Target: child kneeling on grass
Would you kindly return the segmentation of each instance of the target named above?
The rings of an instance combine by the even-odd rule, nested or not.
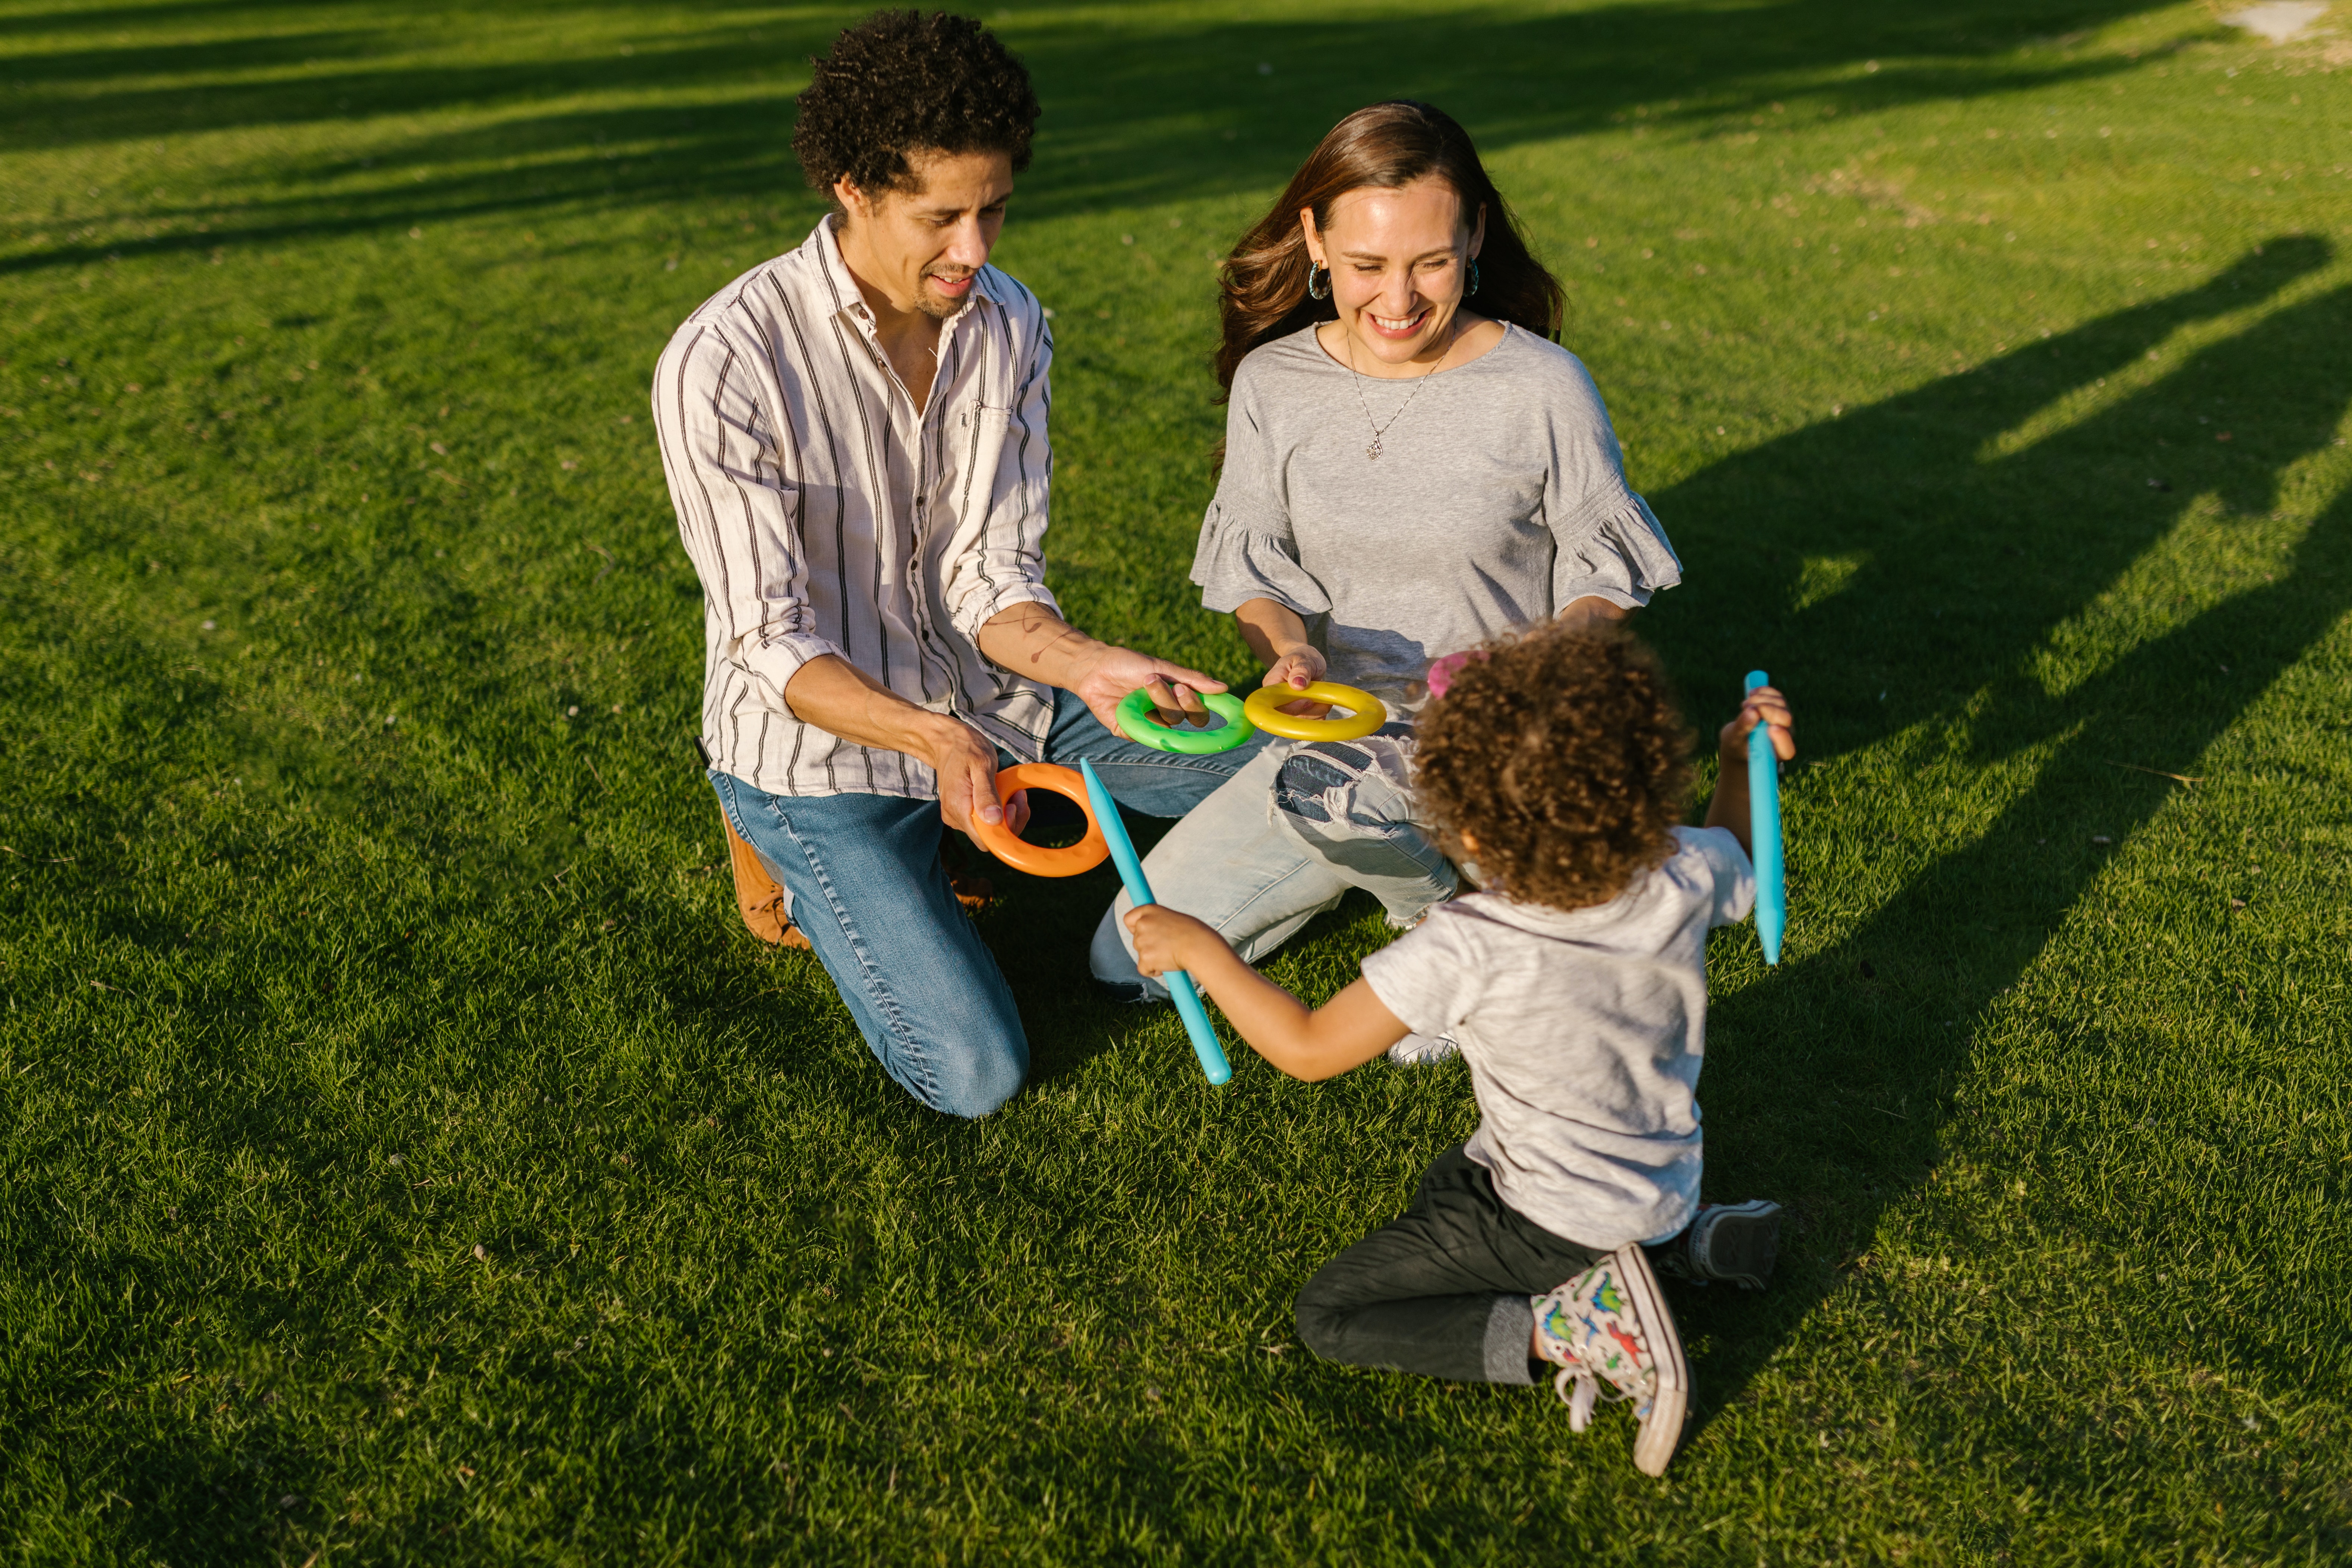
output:
[[[1745,756],[1748,732],[1764,722],[1780,757],[1794,756],[1788,706],[1773,688],[1759,689],[1720,734],[1721,775],[1702,829],[1675,826],[1686,792],[1688,738],[1654,659],[1632,638],[1553,625],[1492,646],[1431,682],[1443,692],[1418,719],[1415,783],[1454,855],[1475,860],[1486,889],[1438,907],[1415,930],[1362,961],[1362,977],[1313,1012],[1243,963],[1209,925],[1160,906],[1129,913],[1143,973],[1188,970],[1253,1048],[1292,1077],[1318,1081],[1375,1058],[1409,1033],[1454,1037],[1469,1067],[1482,1119],[1471,1139],[1437,1158],[1404,1215],[1341,1253],[1302,1289],[1297,1308],[1300,1340],[1323,1358],[1458,1380],[1523,1384],[1548,1364],[1580,1433],[1604,1385],[1636,1406],[1636,1466],[1660,1475],[1682,1434],[1690,1375],[1649,1252],[1672,1272],[1761,1286],[1777,1249],[1778,1205],[1700,1207],[1702,1133],[1695,1090],[1704,1054],[1706,932],[1746,918],[1754,900]]]

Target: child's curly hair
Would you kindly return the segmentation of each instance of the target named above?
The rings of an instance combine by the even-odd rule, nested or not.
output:
[[[1570,910],[1608,901],[1672,851],[1669,830],[1681,816],[1688,790],[1691,742],[1664,675],[1647,648],[1629,636],[1550,623],[1490,644],[1454,673],[1442,698],[1428,704],[1416,723],[1415,778],[1423,802],[1450,838],[1463,840],[1482,878],[1520,901]]]
[[[799,95],[793,143],[810,185],[825,190],[845,176],[869,194],[899,188],[910,175],[909,153],[1005,151],[1016,174],[1028,167],[1039,107],[1026,68],[975,19],[941,13],[883,9],[838,35],[829,56],[814,58],[812,84]]]

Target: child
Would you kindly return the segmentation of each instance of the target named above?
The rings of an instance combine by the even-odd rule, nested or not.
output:
[[[1767,723],[1778,755],[1793,757],[1790,709],[1773,688],[1759,689],[1720,733],[1721,776],[1702,829],[1675,826],[1686,791],[1687,737],[1653,658],[1633,639],[1553,624],[1489,647],[1460,667],[1419,719],[1415,782],[1454,854],[1475,861],[1486,889],[1437,907],[1418,928],[1362,962],[1362,977],[1313,1012],[1244,964],[1208,925],[1158,905],[1128,914],[1145,973],[1186,969],[1258,1054],[1295,1078],[1318,1081],[1375,1058],[1410,1033],[1452,1036],[1468,1064],[1483,1120],[1468,1142],[1437,1158],[1405,1215],[1349,1248],[1309,1280],[1297,1300],[1300,1340],[1323,1358],[1461,1380],[1530,1383],[1538,1363],[1554,1366],[1573,1431],[1584,1430],[1601,1384],[1636,1405],[1638,1468],[1661,1475],[1680,1436],[1689,1392],[1688,1370],[1644,1247],[1660,1247],[1675,1271],[1761,1285],[1777,1243],[1777,1205],[1700,1209],[1701,1124],[1694,1090],[1703,1059],[1707,931],[1745,919],[1754,900],[1745,756],[1748,731]]]

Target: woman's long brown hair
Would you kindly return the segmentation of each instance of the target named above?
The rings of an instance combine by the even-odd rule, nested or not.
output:
[[[1298,215],[1311,209],[1318,228],[1327,226],[1333,202],[1350,191],[1367,187],[1397,188],[1434,174],[1455,190],[1467,223],[1484,207],[1486,229],[1477,261],[1481,286],[1465,307],[1548,338],[1557,337],[1564,315],[1565,290],[1535,258],[1507,204],[1488,175],[1467,132],[1451,117],[1425,102],[1393,100],[1360,109],[1333,127],[1294,176],[1272,210],[1237,242],[1222,270],[1222,338],[1214,366],[1218,381],[1228,393],[1240,363],[1255,347],[1338,314],[1330,299],[1312,300],[1307,292],[1311,266]]]

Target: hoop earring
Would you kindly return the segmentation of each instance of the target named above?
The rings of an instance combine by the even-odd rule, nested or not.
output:
[[[1328,300],[1330,296],[1328,268],[1311,263],[1307,288],[1307,292],[1309,299],[1317,300]],[[1319,290],[1317,287],[1317,274],[1319,270],[1323,276],[1323,285]]]
[[[1478,293],[1481,284],[1481,277],[1476,258],[1469,260],[1467,295],[1474,296]]]

